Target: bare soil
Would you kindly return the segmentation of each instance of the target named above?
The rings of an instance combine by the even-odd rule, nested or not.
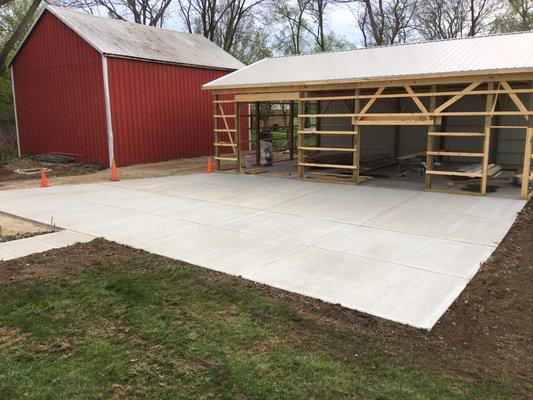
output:
[[[98,165],[71,163],[72,164],[42,163],[32,158],[17,158],[0,167],[0,189],[16,189],[36,187],[39,185],[39,175],[22,175],[13,172],[18,169],[43,167],[52,169],[47,175],[50,185],[96,183],[110,180],[110,169],[103,169]],[[118,168],[119,179],[125,179],[153,178],[173,175],[194,173],[203,171],[207,163],[207,156],[194,158],[173,160],[157,163],[135,165]]]
[[[34,223],[30,221],[6,214],[0,212],[0,243],[3,242],[25,238],[52,232],[54,230],[42,224]]]
[[[10,282],[29,279],[43,279],[57,277],[73,277],[83,270],[104,263],[118,269],[123,268],[129,261],[142,255],[155,264],[178,264],[182,267],[196,269],[205,276],[206,281],[224,281],[232,285],[247,285],[266,297],[273,304],[282,300],[302,317],[317,321],[324,326],[335,326],[355,332],[358,336],[370,339],[368,352],[373,354],[377,351],[392,361],[417,364],[422,367],[461,374],[476,382],[480,382],[492,375],[501,377],[513,383],[516,389],[527,399],[533,391],[532,380],[533,350],[533,320],[530,313],[533,308],[533,292],[530,285],[533,279],[533,202],[529,201],[504,240],[459,297],[431,331],[421,330],[384,320],[342,307],[231,276],[171,260],[128,247],[98,239],[91,242],[0,263],[0,287]],[[313,343],[312,338],[302,338],[302,343]],[[346,342],[344,352],[353,346]],[[363,357],[366,349],[357,348]],[[257,315],[258,320],[269,316]]]

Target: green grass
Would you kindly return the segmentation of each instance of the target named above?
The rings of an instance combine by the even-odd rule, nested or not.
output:
[[[6,147],[2,147],[0,143],[0,166],[4,163],[5,163],[17,157],[17,151],[13,149]]]
[[[488,376],[485,382],[475,384],[466,378],[452,374],[445,374],[401,360],[409,355],[384,355],[376,337],[371,337],[350,329],[303,316],[286,300],[269,297],[264,291],[233,278],[214,278],[211,273],[147,255],[131,257],[117,265],[99,262],[73,278],[18,282],[0,286],[0,398],[58,399],[129,398],[198,399],[491,399],[515,398],[506,383]]]

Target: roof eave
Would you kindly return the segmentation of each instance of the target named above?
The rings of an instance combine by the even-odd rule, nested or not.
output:
[[[277,88],[282,89],[288,87],[297,87],[304,88],[310,86],[323,86],[343,84],[358,84],[370,82],[375,82],[376,84],[387,81],[392,81],[419,80],[424,81],[432,79],[445,78],[455,78],[482,76],[528,73],[533,74],[533,68],[509,68],[503,69],[478,71],[467,71],[450,73],[413,75],[389,76],[385,76],[372,78],[352,79],[325,80],[305,81],[298,81],[271,83],[262,83],[234,85],[226,85],[208,86],[209,84],[202,86],[202,90],[222,91],[226,90],[230,90],[234,91],[242,89],[247,91],[252,90],[270,89]]]

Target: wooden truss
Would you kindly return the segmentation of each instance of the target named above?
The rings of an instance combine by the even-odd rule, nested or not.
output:
[[[455,79],[449,78],[430,81],[404,80],[372,85],[369,81],[349,89],[350,85],[321,86],[319,90],[303,87],[291,86],[277,93],[269,87],[241,93],[228,91],[235,95],[235,100],[221,100],[215,95],[215,148],[230,147],[233,151],[231,157],[216,151],[216,160],[231,160],[240,165],[238,101],[256,101],[271,100],[275,98],[296,100],[298,107],[298,177],[303,180],[318,174],[317,170],[348,170],[351,183],[356,184],[365,179],[360,175],[360,126],[400,126],[404,125],[427,126],[428,134],[426,155],[427,159],[425,185],[426,190],[432,190],[432,177],[437,176],[454,176],[480,179],[480,195],[486,194],[488,177],[491,131],[495,129],[524,129],[525,142],[521,194],[523,198],[531,197],[532,193],[528,192],[528,178],[532,176],[531,169],[533,130],[533,74],[525,74],[518,79],[511,75]],[[480,173],[436,170],[434,162],[436,157],[467,157],[480,160],[482,167]],[[436,148],[436,137],[453,137],[479,138],[482,151],[447,151]],[[478,132],[448,132],[440,128],[443,117],[481,117],[483,122]],[[416,112],[374,112],[377,101],[410,98],[416,107]],[[325,118],[350,118],[354,129],[349,131],[322,130],[320,121]],[[475,111],[458,111],[455,105],[467,96],[485,96],[485,110]],[[345,137],[353,144],[349,147],[329,146],[320,146],[320,139],[313,145],[305,138],[322,136],[321,135]],[[316,155],[325,154],[344,154],[343,160],[350,159],[350,163],[322,163]],[[492,121],[501,116],[513,116],[522,117],[524,123],[505,126]],[[506,95],[517,110],[497,110],[497,99]],[[328,113],[330,102],[344,102],[348,111],[344,113]],[[224,113],[223,103],[233,104],[233,114]],[[228,134],[228,141],[221,140],[218,133]],[[217,119],[225,123],[222,128],[217,125]],[[314,102],[316,112],[308,112]],[[521,96],[529,99],[527,106],[522,100]],[[317,122],[312,126],[306,127],[311,120]],[[345,182],[347,174],[340,174]],[[234,122],[228,124],[228,118]],[[326,172],[325,175],[336,175]]]

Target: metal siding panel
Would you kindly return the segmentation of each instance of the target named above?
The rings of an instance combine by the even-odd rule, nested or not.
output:
[[[13,64],[15,80],[19,135],[22,154],[40,154],[50,152],[59,152],[76,154],[79,161],[107,165],[107,150],[101,64],[100,55],[55,17],[46,11],[21,50]]]
[[[299,55],[264,59],[223,78],[209,83],[205,87],[212,89],[245,85],[254,86],[300,84],[315,82],[334,82],[368,80],[385,81],[390,78],[437,76],[444,74],[462,75],[466,73],[486,73],[492,71],[501,71],[526,70],[530,73],[533,69],[533,32],[528,32],[480,37],[475,37],[428,42],[366,48],[347,51],[318,53],[309,55]]]
[[[186,158],[213,154],[213,126],[211,93],[200,90],[204,83],[222,76],[228,72],[146,62],[116,58],[109,58],[109,71],[111,106],[116,162],[121,166],[142,163],[158,162],[178,158]]]

